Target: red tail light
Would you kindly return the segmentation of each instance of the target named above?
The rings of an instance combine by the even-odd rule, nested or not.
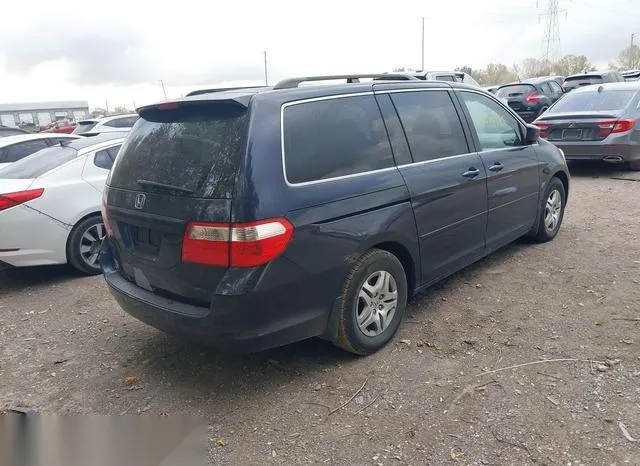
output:
[[[543,138],[547,137],[548,136],[550,132],[551,125],[552,124],[535,121],[534,120],[533,125],[537,126],[540,130],[539,136]]]
[[[0,194],[0,211],[5,210],[32,200],[38,198],[43,195],[44,189],[40,189],[30,190],[10,193],[4,194]]]
[[[115,237],[114,236],[113,231],[109,223],[109,220],[107,208],[106,200],[103,196],[101,207],[101,213],[106,232],[107,236],[111,238]]]
[[[537,95],[535,91],[532,91],[527,97],[526,99],[527,103],[534,104],[538,102],[542,97],[543,96]]]
[[[632,129],[635,125],[635,119],[624,119],[622,120],[615,120],[599,122],[596,124],[598,128],[596,131],[596,135],[601,137],[605,137],[613,133],[619,133],[628,131]]]
[[[294,228],[286,219],[272,219],[258,222],[226,224],[191,222],[187,225],[183,240],[182,257],[182,262],[222,266],[227,267],[254,267],[268,263],[280,255],[286,248],[293,234]]]

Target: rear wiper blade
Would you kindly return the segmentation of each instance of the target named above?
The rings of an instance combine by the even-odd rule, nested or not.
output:
[[[148,180],[138,179],[137,183],[141,185],[150,187],[163,189],[177,191],[189,194],[193,194],[194,190],[168,184],[160,183]]]

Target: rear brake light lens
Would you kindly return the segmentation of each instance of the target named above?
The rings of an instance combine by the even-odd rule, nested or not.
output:
[[[547,137],[548,136],[550,132],[551,124],[547,123],[539,122],[535,121],[534,123],[533,121],[533,125],[537,126],[540,130],[539,136],[543,138]]]
[[[44,189],[39,189],[22,191],[4,194],[0,194],[0,211],[5,210],[10,208],[24,203],[33,200],[42,196]]]
[[[109,222],[109,218],[107,208],[106,198],[104,196],[102,201],[101,208],[101,213],[106,232],[107,236],[111,238],[115,237],[114,236],[113,231],[111,227]]]
[[[527,97],[526,99],[527,103],[535,104],[536,103],[541,99],[541,96],[537,95],[535,91],[532,91]]]
[[[615,120],[598,122],[597,125],[596,135],[601,137],[605,137],[613,133],[620,133],[628,131],[632,129],[635,125],[635,119],[624,119],[622,120]]]
[[[286,219],[272,219],[259,222],[226,224],[191,222],[187,226],[183,240],[182,253],[182,261],[188,263],[194,263],[227,267],[253,267],[263,265],[271,261],[284,252],[293,234],[294,228]]]

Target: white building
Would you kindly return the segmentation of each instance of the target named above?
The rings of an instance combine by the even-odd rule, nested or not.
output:
[[[57,102],[41,102],[0,104],[0,124],[8,127],[27,126],[43,127],[53,121],[65,119],[80,120],[89,117],[89,108],[88,101],[59,101]]]

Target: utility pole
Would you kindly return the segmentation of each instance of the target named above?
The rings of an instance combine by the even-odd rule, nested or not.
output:
[[[109,101],[105,100],[105,111],[107,115],[109,112],[108,102]]]
[[[424,71],[425,67],[424,61],[425,57],[425,36],[424,38],[425,32],[425,19],[426,18],[422,17],[422,26],[421,47],[421,71]]]
[[[164,99],[167,100],[167,97],[165,88],[163,80],[159,80],[161,84],[162,90],[164,95]]]
[[[540,14],[539,19],[546,16],[545,30],[542,42],[542,60],[548,63],[558,61],[561,57],[561,52],[560,31],[558,17],[559,13],[565,13],[565,19],[567,14],[567,10],[559,10],[559,0],[548,0],[548,7],[546,13]]]
[[[264,59],[264,72],[265,86],[268,86],[268,79],[267,60],[267,51],[265,50],[263,51]]]
[[[631,36],[630,45],[630,49],[632,49],[634,44],[634,40],[636,33],[632,33]]]

